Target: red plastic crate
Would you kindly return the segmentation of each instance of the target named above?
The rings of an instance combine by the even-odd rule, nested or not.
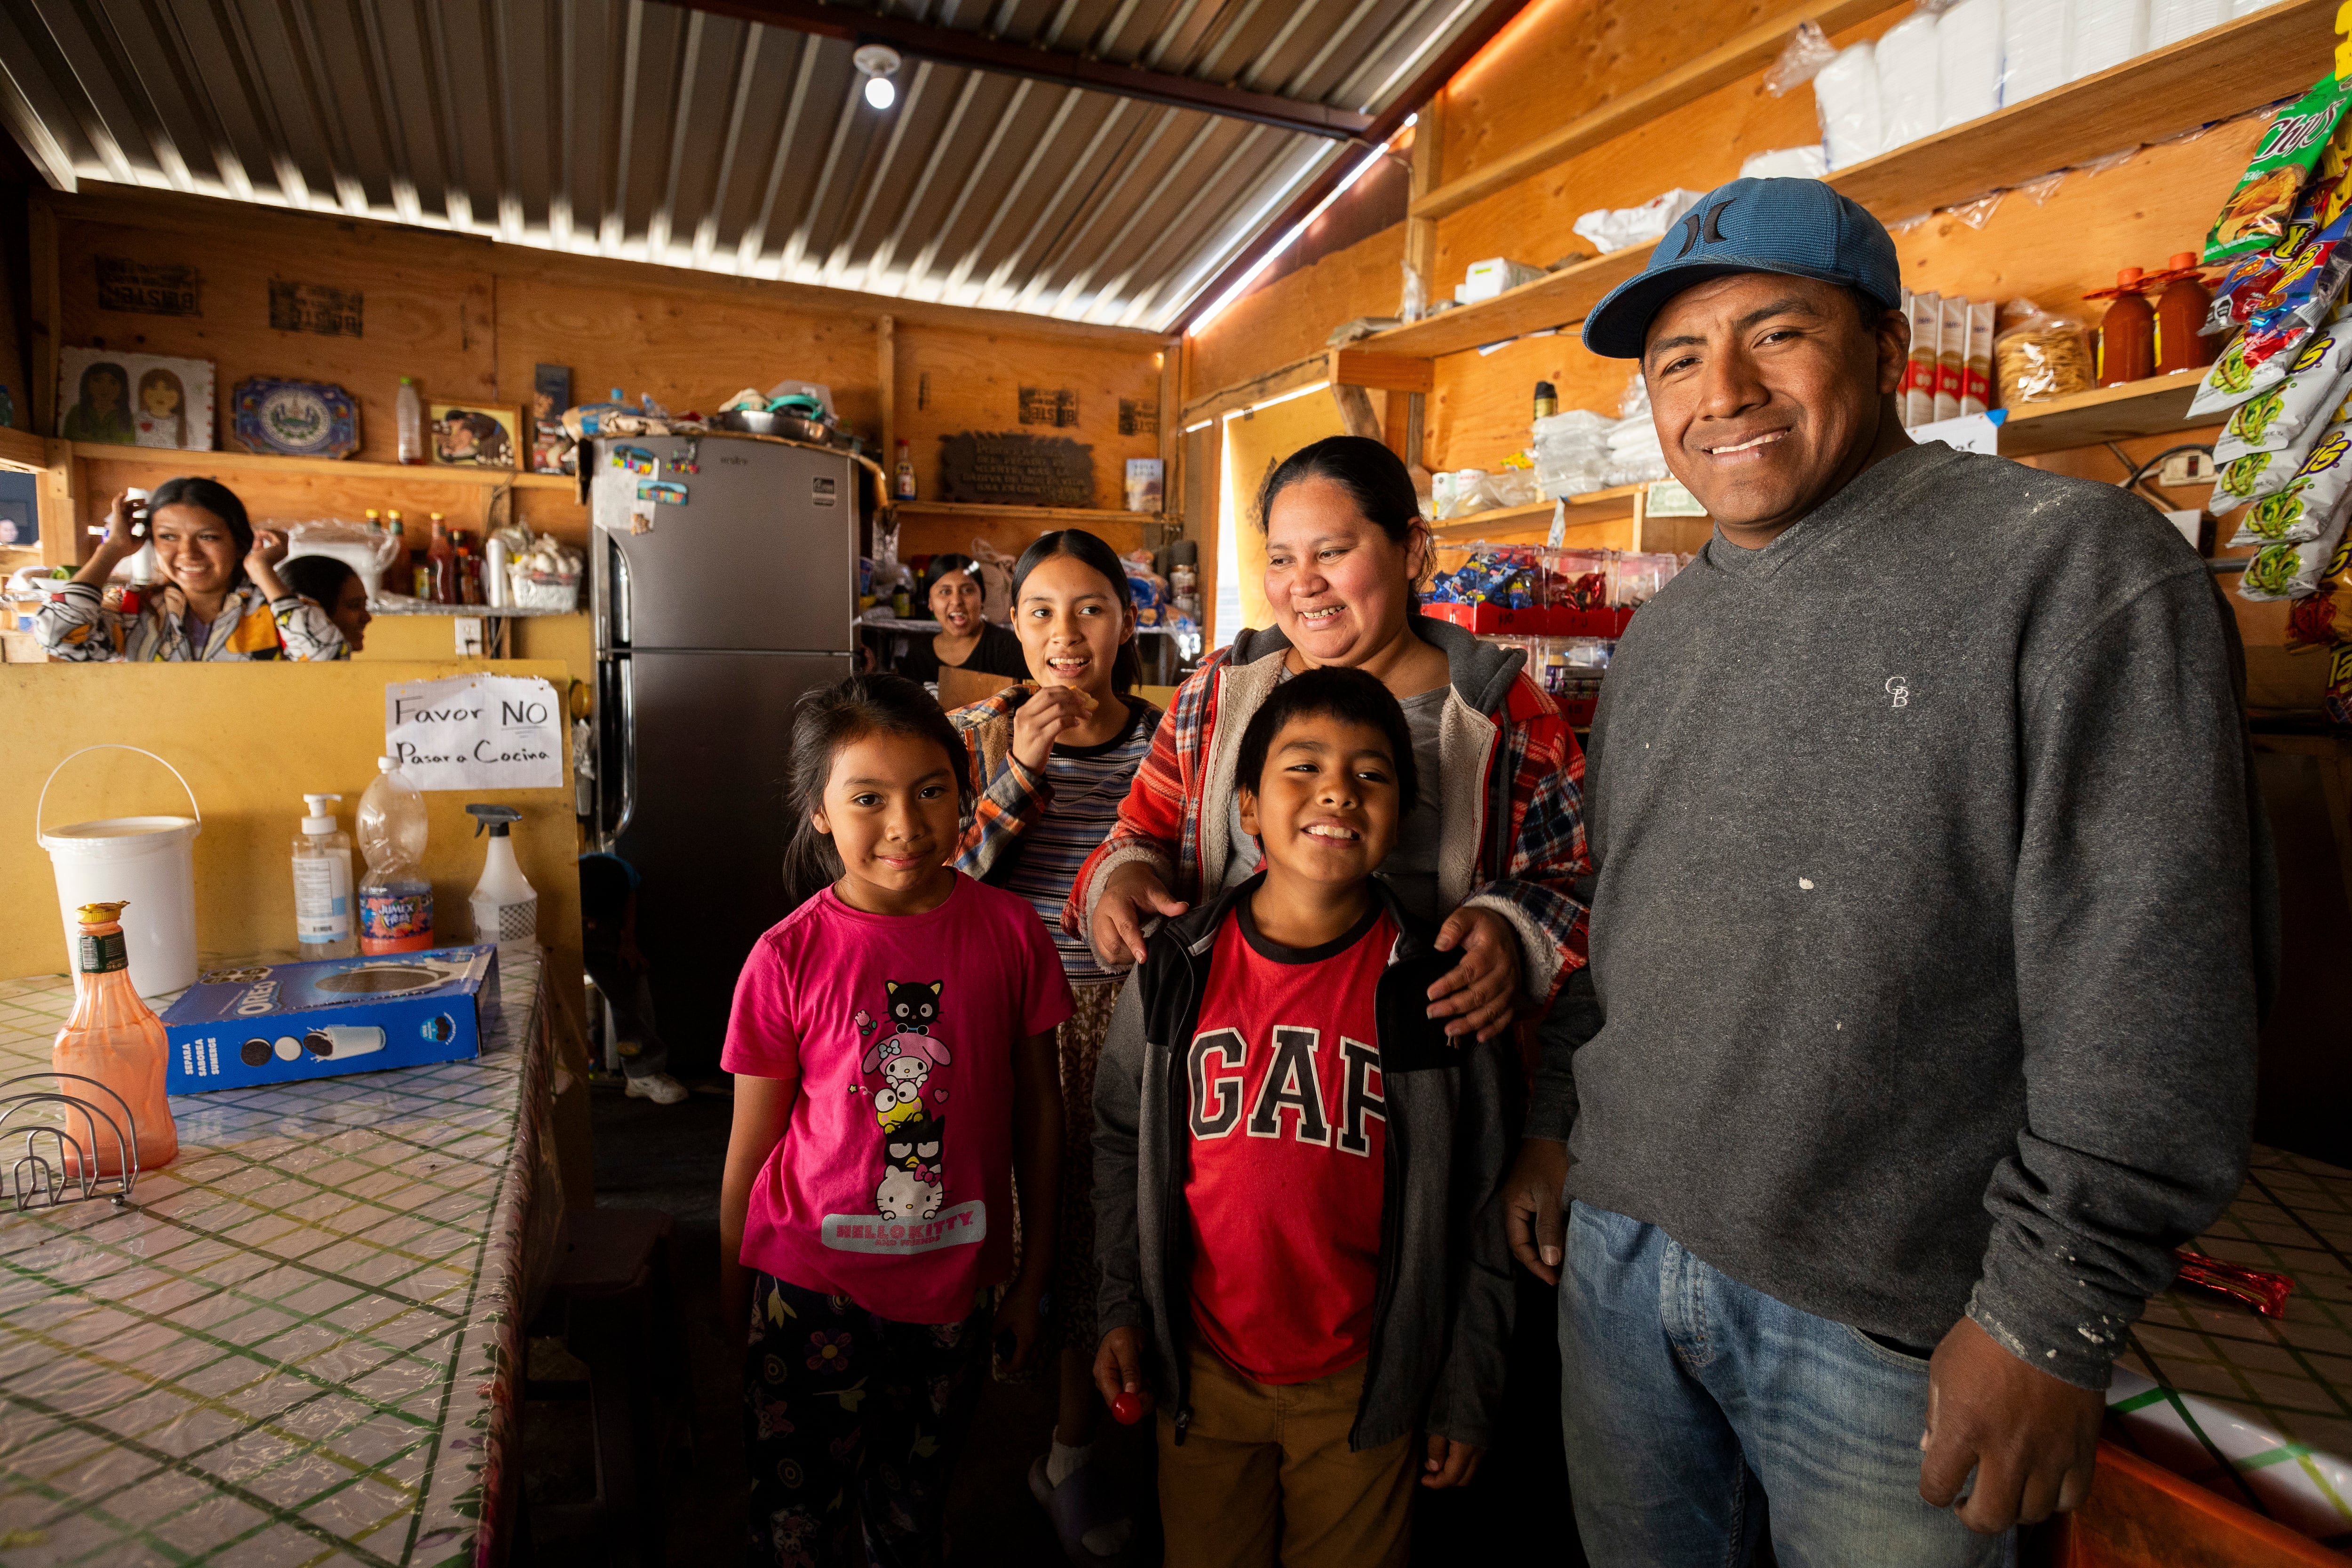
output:
[[[1480,635],[1618,637],[1633,614],[1633,608],[1581,610],[1568,606],[1546,606],[1517,609],[1499,605],[1431,602],[1421,605],[1424,616],[1444,620]]]

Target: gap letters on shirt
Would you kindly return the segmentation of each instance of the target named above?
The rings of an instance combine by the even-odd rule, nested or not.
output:
[[[1190,1162],[1184,1185],[1193,1244],[1192,1307],[1203,1338],[1234,1366],[1260,1384],[1295,1384],[1329,1375],[1369,1352],[1384,1197],[1386,1122],[1377,1029],[1376,990],[1398,939],[1394,924],[1378,910],[1363,925],[1326,948],[1291,951],[1264,942],[1236,911],[1217,935],[1197,1028],[1187,1050]]]

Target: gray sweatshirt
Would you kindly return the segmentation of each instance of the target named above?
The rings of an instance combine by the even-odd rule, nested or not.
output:
[[[1614,656],[1588,750],[1587,816],[1593,862],[1591,986],[1566,996],[1549,1045],[1528,1132],[1569,1139],[1573,1197],[1657,1225],[1710,1264],[1791,1306],[1912,1345],[1933,1345],[1965,1311],[2012,1352],[2074,1384],[2103,1388],[2126,1328],[2173,1274],[2170,1252],[2223,1209],[2242,1179],[2254,1081],[2257,838],[2221,607],[2202,563],[2147,504],[2122,491],[1932,444],[1886,458],[1760,552],[1715,540],[1634,621]]]

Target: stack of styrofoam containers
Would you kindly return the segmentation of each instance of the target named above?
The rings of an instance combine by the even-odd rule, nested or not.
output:
[[[1864,41],[1841,51],[1815,75],[1813,85],[1827,166],[1833,171],[1875,156],[1883,146],[1883,123],[1874,45]]]
[[[2003,11],[2002,73],[2000,96],[2002,106],[2015,104],[2061,86],[2070,79],[2074,0],[2006,0]]]
[[[2148,48],[2159,48],[2219,25],[2229,16],[2229,0],[2148,0]]]
[[[1995,112],[2000,105],[2000,68],[2002,57],[2003,0],[1960,0],[1937,20],[1939,129],[1951,128]]]
[[[2276,0],[2230,0],[2228,10],[2229,16],[2232,18],[2244,16],[2276,3]]]
[[[1532,451],[1538,485],[1542,496],[1558,498],[1580,494],[1605,488],[1610,456],[1608,436],[1617,422],[1591,410],[1571,409],[1534,420],[1532,429]]]
[[[2148,47],[2148,0],[2073,0],[2070,80],[2080,79],[2126,62],[2146,52]]]
[[[1608,438],[1609,468],[1604,476],[1607,488],[1665,479],[1668,469],[1652,415],[1646,410],[1614,423]]]
[[[1939,74],[1937,16],[1916,11],[1882,36],[1875,46],[1883,128],[1882,152],[1890,152],[1933,133],[1939,126]]]

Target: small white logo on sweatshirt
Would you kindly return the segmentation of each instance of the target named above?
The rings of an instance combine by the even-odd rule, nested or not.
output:
[[[1910,697],[1907,677],[1897,675],[1887,678],[1884,689],[1892,697],[1892,708],[1898,710],[1907,707]]]

